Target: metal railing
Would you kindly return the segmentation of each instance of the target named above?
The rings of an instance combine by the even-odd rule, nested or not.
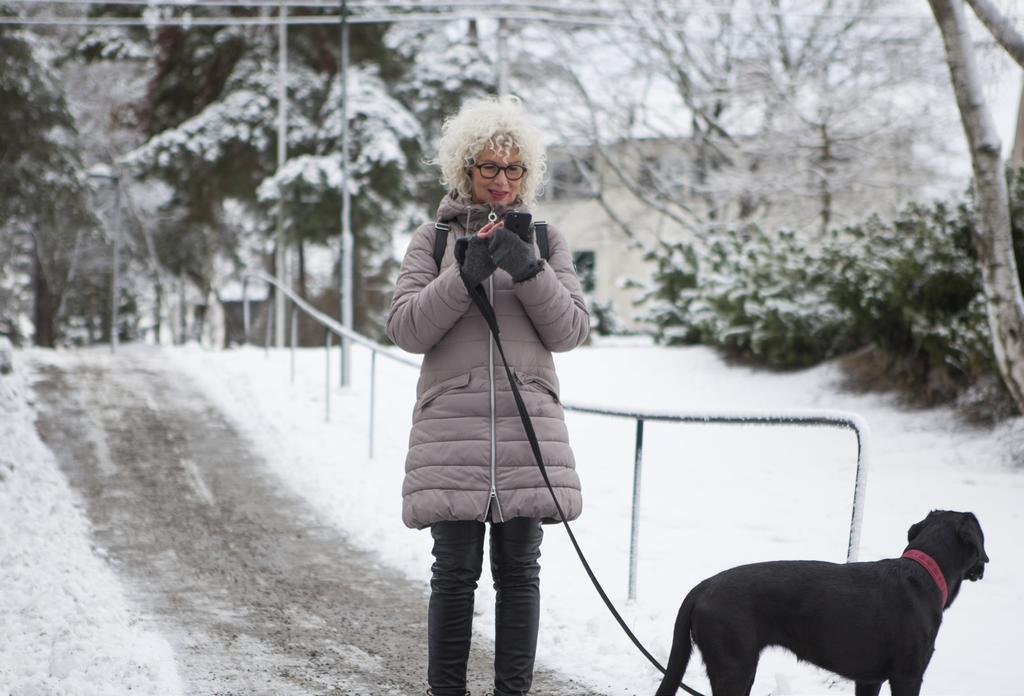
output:
[[[858,414],[838,411],[808,411],[780,413],[679,413],[644,411],[628,411],[591,407],[563,402],[563,408],[570,411],[606,416],[633,419],[636,423],[629,563],[628,600],[636,600],[639,533],[639,520],[644,422],[651,421],[704,424],[749,425],[823,426],[851,429],[857,438],[857,461],[847,553],[847,563],[858,560],[867,479],[869,430],[867,424]]]
[[[633,419],[636,423],[629,562],[628,599],[636,600],[640,503],[644,424],[649,421],[700,424],[836,427],[853,430],[857,440],[856,472],[847,553],[847,563],[858,560],[867,479],[869,430],[865,421],[855,413],[835,411],[798,411],[783,413],[679,413],[609,409],[563,402],[562,407],[567,411],[611,417]],[[330,420],[330,353],[333,335],[346,338],[371,350],[369,422],[369,456],[373,458],[374,442],[374,415],[376,399],[376,358],[378,354],[401,364],[419,368],[421,364],[346,328],[333,319],[311,306],[271,276],[261,272],[248,272],[243,275],[243,313],[246,342],[249,336],[251,323],[246,281],[251,278],[265,282],[277,289],[292,303],[291,322],[291,378],[294,383],[295,351],[297,340],[297,308],[325,327],[325,345],[327,353],[325,376],[325,419]],[[272,315],[268,312],[264,348],[269,352],[271,320]]]
[[[325,420],[330,421],[330,353],[332,346],[332,337],[336,335],[368,348],[371,352],[369,420],[369,456],[373,458],[376,394],[376,359],[378,354],[401,364],[419,368],[419,363],[393,351],[358,333],[348,329],[332,318],[310,305],[290,289],[278,282],[274,277],[262,272],[252,271],[243,274],[243,317],[245,341],[248,342],[251,328],[250,307],[248,297],[248,280],[255,279],[264,282],[273,287],[291,302],[291,318],[290,363],[291,379],[294,384],[295,376],[295,353],[298,335],[297,327],[298,315],[296,310],[300,310],[324,327],[326,356],[325,379]],[[264,349],[269,354],[270,337],[273,313],[268,311],[267,316]]]

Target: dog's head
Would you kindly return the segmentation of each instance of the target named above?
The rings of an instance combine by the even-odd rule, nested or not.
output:
[[[929,553],[937,560],[946,572],[954,571],[962,579],[977,581],[983,577],[985,564],[990,560],[984,547],[984,536],[979,522],[973,513],[935,510],[929,513],[925,519],[911,526],[908,532],[908,548],[918,548]]]

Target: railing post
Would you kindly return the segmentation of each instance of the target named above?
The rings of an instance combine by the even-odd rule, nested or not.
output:
[[[369,458],[372,459],[374,455],[374,435],[375,413],[375,384],[377,351],[371,348],[371,365],[370,388],[370,402],[369,425]]]
[[[349,349],[348,340],[343,334],[337,344],[342,347],[338,354],[338,387],[348,387],[352,372],[345,361],[349,356]]]
[[[251,325],[250,308],[247,291],[248,283],[248,277],[243,275],[242,283],[243,305],[243,332],[242,345],[248,345],[249,341],[249,334]]]
[[[325,329],[326,339],[325,338],[326,350],[326,359],[325,364],[326,368],[325,379],[325,421],[330,422],[330,390],[331,386],[330,381],[330,352],[332,345],[332,335],[330,329]]]
[[[274,313],[270,311],[270,305],[268,302],[267,307],[267,311],[265,312],[266,322],[265,340],[264,344],[265,352],[265,356],[269,357],[269,347],[273,317]],[[268,286],[268,296],[270,295],[269,291],[270,289]]]
[[[637,417],[634,467],[633,490],[632,504],[628,591],[628,601],[635,601],[637,594],[637,579],[639,522],[643,436],[644,419]]]
[[[866,450],[868,446],[867,423],[851,423],[851,428],[856,435],[858,447],[857,469],[856,474],[847,557],[847,562],[855,562],[859,560],[860,541],[866,492],[866,484],[867,470],[869,458]]]
[[[291,383],[295,384],[295,361],[296,353],[297,331],[298,308],[293,302],[291,305],[290,350],[290,371]]]

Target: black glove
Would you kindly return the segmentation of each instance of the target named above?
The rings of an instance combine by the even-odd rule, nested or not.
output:
[[[514,282],[521,282],[537,275],[543,269],[543,262],[537,258],[532,241],[533,234],[531,230],[523,235],[529,237],[528,241],[513,231],[500,227],[495,230],[489,245],[490,254],[495,264],[510,274]]]
[[[455,243],[454,250],[454,255],[460,267],[460,273],[464,283],[469,288],[474,288],[488,278],[497,268],[488,249],[488,240],[473,235],[458,238]]]

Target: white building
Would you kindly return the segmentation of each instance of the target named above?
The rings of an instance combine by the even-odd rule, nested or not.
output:
[[[936,174],[911,164],[915,160],[909,144],[902,142],[857,142],[857,152],[865,161],[851,161],[840,153],[831,153],[832,161],[822,157],[821,149],[812,147],[793,152],[752,154],[753,145],[743,152],[736,148],[729,152],[716,151],[715,156],[729,159],[729,165],[702,177],[695,145],[689,141],[653,139],[617,143],[600,152],[593,146],[551,147],[548,154],[549,182],[537,208],[538,219],[548,220],[567,236],[585,289],[597,301],[610,302],[617,320],[631,329],[642,328],[636,318],[643,310],[634,304],[642,294],[639,288],[626,286],[627,279],[647,283],[654,267],[644,259],[644,247],[651,247],[657,240],[678,241],[713,227],[736,228],[753,222],[765,229],[788,229],[806,233],[810,242],[823,227],[831,229],[863,220],[872,214],[891,215],[936,180]],[[864,158],[865,148],[874,153]]]

